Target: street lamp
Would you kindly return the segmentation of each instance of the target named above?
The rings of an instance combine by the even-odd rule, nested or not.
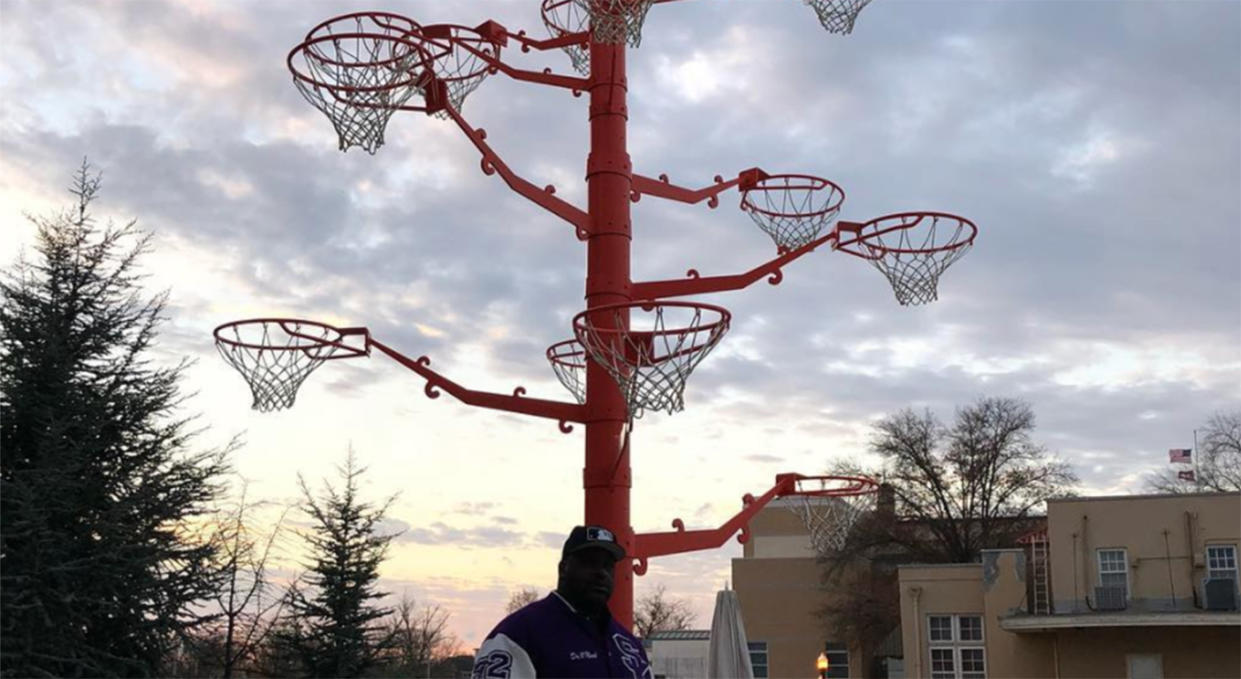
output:
[[[817,678],[822,679],[826,679],[829,666],[829,661],[825,653],[826,652],[821,652],[816,661]]]

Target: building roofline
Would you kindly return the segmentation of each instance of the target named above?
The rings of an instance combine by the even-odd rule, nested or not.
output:
[[[1158,627],[1241,626],[1241,614],[1230,612],[1185,611],[1181,612],[1125,613],[1095,613],[1040,615],[1019,614],[1000,618],[1000,629],[1012,632],[1038,633],[1064,629],[1135,627]]]
[[[956,568],[979,568],[983,566],[982,562],[956,562],[952,563],[922,563],[898,564],[898,570],[907,568],[914,569],[926,569],[951,567]],[[1018,548],[995,548],[981,549],[979,553],[994,552],[1011,552],[1024,553],[1024,548],[1016,547]]]
[[[1092,501],[1118,501],[1148,499],[1167,499],[1197,497],[1227,497],[1232,496],[1241,497],[1241,491],[1229,491],[1227,492],[1166,493],[1118,495],[1092,496],[1067,496],[1047,498],[1048,503],[1058,503]]]
[[[710,630],[694,629],[688,629],[684,630],[657,630],[652,632],[644,641],[702,641],[710,639]]]

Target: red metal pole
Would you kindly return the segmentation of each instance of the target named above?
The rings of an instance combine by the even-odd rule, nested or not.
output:
[[[586,175],[591,235],[587,243],[586,308],[631,301],[630,258],[631,233],[630,214],[632,167],[627,150],[626,45],[592,42],[590,46],[591,63],[590,108],[590,145]],[[584,489],[586,522],[611,528],[629,554],[634,552],[634,533],[630,524],[630,492],[632,481],[627,431],[628,410],[619,386],[596,362],[587,362]],[[617,565],[615,588],[609,605],[614,616],[623,625],[632,629],[634,572],[629,559]],[[629,320],[607,313],[594,320],[606,328],[617,322],[627,327]]]

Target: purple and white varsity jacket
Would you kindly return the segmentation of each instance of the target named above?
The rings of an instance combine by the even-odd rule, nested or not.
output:
[[[526,606],[503,619],[484,641],[475,658],[472,679],[592,679],[596,678],[653,679],[653,673],[640,641],[609,616],[606,632],[601,634],[597,627],[578,612],[555,591],[548,596]]]

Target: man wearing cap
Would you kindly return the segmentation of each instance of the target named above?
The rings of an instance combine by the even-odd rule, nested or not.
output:
[[[499,623],[479,648],[471,679],[595,678],[653,679],[653,674],[640,641],[613,619],[607,607],[613,589],[615,564],[626,555],[610,530],[599,526],[578,526],[573,528],[563,547],[558,569],[558,585],[550,595],[511,614]]]

